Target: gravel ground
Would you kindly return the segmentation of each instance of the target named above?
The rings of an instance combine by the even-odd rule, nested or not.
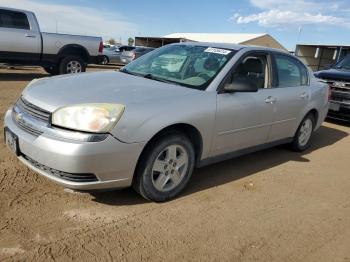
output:
[[[325,123],[315,134],[311,149],[303,153],[294,153],[281,146],[196,170],[188,187],[180,197],[170,202],[158,204],[145,201],[130,189],[117,191],[93,193],[76,193],[56,185],[26,168],[13,156],[1,140],[0,147],[0,261],[67,261],[71,260],[94,261],[237,261],[350,261],[350,127],[339,123]],[[48,76],[39,68],[0,69],[0,136],[3,137],[3,116],[6,110],[17,98],[27,83],[34,78]],[[88,70],[104,70],[115,68],[94,66]]]

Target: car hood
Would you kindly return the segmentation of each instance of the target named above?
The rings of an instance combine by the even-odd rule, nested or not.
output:
[[[155,102],[170,98],[175,99],[197,92],[203,92],[197,90],[144,78],[114,71],[107,71],[103,72],[85,73],[70,75],[64,75],[36,80],[32,81],[22,93],[23,98],[35,105],[47,111],[52,112],[63,106],[85,103],[118,103],[127,106],[134,104],[140,104],[146,102]]]
[[[315,72],[315,77],[325,79],[337,80],[344,81],[350,81],[350,72],[349,70],[337,69],[332,69]]]

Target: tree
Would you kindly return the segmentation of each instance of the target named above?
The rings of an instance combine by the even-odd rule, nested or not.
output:
[[[129,46],[133,46],[135,41],[132,37],[129,37],[128,40],[128,44]]]
[[[112,38],[107,41],[110,45],[115,45],[116,44],[116,40],[113,38]]]

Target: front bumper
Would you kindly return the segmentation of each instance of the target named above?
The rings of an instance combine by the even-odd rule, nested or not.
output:
[[[129,144],[121,142],[109,134],[105,140],[98,142],[85,142],[72,140],[56,137],[44,133],[38,136],[32,134],[24,130],[16,124],[12,116],[11,110],[7,110],[3,125],[13,132],[18,138],[18,142],[20,153],[19,158],[23,163],[36,172],[65,187],[80,190],[89,190],[119,188],[127,187],[131,185],[135,168],[139,157],[144,146],[144,143],[135,143]],[[54,174],[52,170],[73,175],[78,174],[92,174],[97,177],[96,181],[88,182],[70,181]]]
[[[345,102],[335,101],[330,101],[330,102],[335,105],[333,107],[331,106],[328,112],[328,113],[327,117],[330,118],[345,121],[349,121],[350,123],[350,104],[349,102]],[[335,109],[337,110],[334,110]]]

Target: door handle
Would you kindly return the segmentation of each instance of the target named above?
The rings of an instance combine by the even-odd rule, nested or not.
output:
[[[32,38],[36,38],[36,35],[29,34],[25,34],[25,37]]]
[[[308,97],[308,94],[305,92],[301,94],[300,97],[300,98],[305,99],[309,98]]]
[[[278,101],[276,100],[278,99],[271,97],[273,96],[269,96],[265,99],[265,103],[269,103],[272,104]]]

